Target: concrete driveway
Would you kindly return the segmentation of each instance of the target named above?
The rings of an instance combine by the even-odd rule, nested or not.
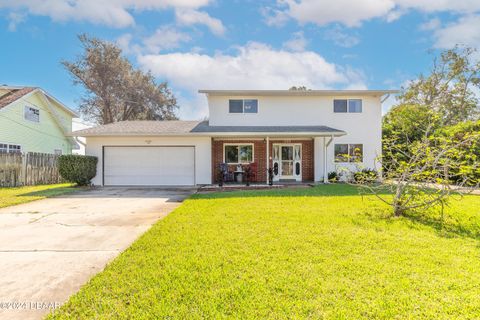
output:
[[[48,308],[62,304],[95,274],[102,270],[105,265],[125,249],[154,223],[179,205],[182,200],[192,193],[194,189],[119,188],[102,188],[33,202],[21,205],[0,209],[0,319],[38,319],[49,312]]]

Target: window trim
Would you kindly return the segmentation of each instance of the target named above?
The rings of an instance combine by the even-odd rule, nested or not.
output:
[[[258,114],[259,104],[259,100],[254,98],[243,98],[241,99],[228,99],[228,114],[249,114],[253,115]],[[231,112],[230,109],[230,101],[242,101],[242,112]],[[256,112],[245,112],[245,101],[248,101],[246,100],[252,101],[252,100],[256,101]]]
[[[23,148],[22,145],[13,143],[0,142],[0,144],[4,144],[7,145],[7,149],[6,153],[18,153],[22,153],[23,152]],[[17,146],[21,148],[19,149],[18,149],[18,152],[17,151],[13,152],[10,151],[10,147],[12,146]],[[14,149],[16,150],[17,150],[17,149]]]
[[[347,113],[359,114],[363,113],[363,99],[361,98],[341,98],[343,99],[338,98],[334,98],[333,101],[333,113],[338,113],[342,114]],[[352,100],[358,100],[360,101],[361,111],[359,112],[351,112],[350,109],[350,101]],[[346,105],[346,111],[335,111],[335,101],[340,101],[338,100],[343,100],[347,102]]]
[[[347,105],[348,113],[363,113],[363,100],[361,99],[348,99]],[[353,101],[360,101],[360,110],[359,112],[355,111],[350,111],[350,102]]]
[[[334,163],[346,164],[355,163],[363,163],[364,161],[365,154],[364,151],[364,144],[362,143],[335,143],[334,146]],[[347,153],[348,161],[337,161],[337,157],[335,153],[335,149],[336,145],[347,145]],[[354,145],[361,145],[362,147],[362,153],[361,157],[362,157],[361,161],[351,161],[352,157],[350,155],[350,151],[351,151],[350,147]]]
[[[254,162],[255,157],[254,150],[254,143],[223,143],[223,163],[229,164],[229,165],[248,164]],[[244,146],[251,146],[252,148],[252,158],[250,162],[229,162],[226,161],[226,146],[239,146],[237,147]],[[239,161],[240,161],[240,154],[238,154],[238,157]],[[238,152],[240,152],[240,148],[239,147]]]
[[[40,123],[40,108],[34,107],[27,105],[24,106],[24,111],[23,116],[24,120],[34,123]],[[35,110],[38,111],[38,121],[35,121],[27,118],[26,115],[27,109]]]

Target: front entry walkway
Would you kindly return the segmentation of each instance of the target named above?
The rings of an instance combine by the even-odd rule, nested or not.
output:
[[[125,249],[154,223],[179,205],[182,200],[192,193],[194,189],[178,189],[102,188],[0,209],[0,297],[2,305],[0,309],[0,319],[39,319],[48,312],[45,308],[63,303],[95,274],[102,270],[105,265]]]

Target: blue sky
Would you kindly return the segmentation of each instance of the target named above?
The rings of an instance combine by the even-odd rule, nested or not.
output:
[[[85,33],[118,43],[133,64],[145,70],[151,70],[159,81],[168,81],[180,104],[179,116],[183,119],[196,119],[206,116],[206,99],[195,92],[199,89],[286,89],[293,85],[303,85],[315,89],[384,89],[399,88],[422,72],[428,72],[433,55],[456,44],[480,47],[480,0],[326,0],[221,1],[201,0],[116,0],[108,1],[86,0],[0,0],[0,84],[41,86],[73,109],[77,107],[83,90],[73,85],[70,77],[60,64],[61,59],[72,60],[81,50],[76,34]]]

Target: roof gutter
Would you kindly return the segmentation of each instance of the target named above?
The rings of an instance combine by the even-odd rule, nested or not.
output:
[[[262,137],[267,135],[272,136],[342,136],[348,134],[344,131],[334,132],[335,133],[329,132],[211,132],[189,133],[180,134],[178,133],[124,133],[126,132],[118,133],[107,133],[103,134],[99,133],[95,134],[84,134],[83,136],[81,132],[73,132],[68,136],[79,137],[103,137],[138,136],[157,136],[180,137],[208,137],[231,136],[262,136]]]

